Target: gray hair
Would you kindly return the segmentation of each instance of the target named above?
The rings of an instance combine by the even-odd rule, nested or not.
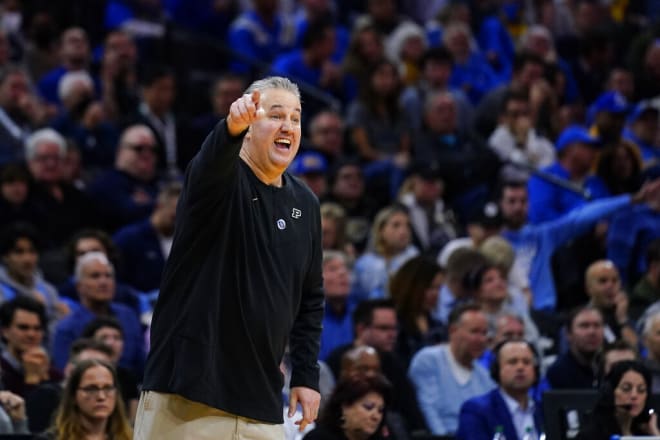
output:
[[[53,129],[49,128],[45,128],[36,131],[28,137],[25,143],[25,156],[28,161],[34,158],[36,154],[36,151],[40,143],[45,142],[50,142],[55,144],[58,146],[61,158],[65,157],[67,148],[65,140],[63,136]]]
[[[263,92],[269,89],[281,89],[293,93],[300,101],[301,97],[298,86],[287,78],[278,76],[271,76],[254,81],[247,89],[244,93],[250,94],[254,91],[258,91]]]
[[[436,100],[442,97],[449,99],[453,104],[456,109],[456,100],[454,96],[451,92],[447,91],[438,91],[432,92],[427,94],[424,100],[424,112],[426,113],[432,110],[433,105]]]
[[[652,314],[645,319],[644,321],[642,334],[647,337],[651,332],[653,327],[656,322],[660,321],[660,310],[657,310]]]
[[[329,262],[336,259],[341,259],[344,264],[348,264],[348,256],[344,252],[336,250],[323,250],[322,265],[324,265]]]
[[[94,261],[97,261],[110,267],[114,274],[114,266],[110,261],[105,253],[96,251],[92,251],[84,254],[77,259],[76,264],[74,275],[74,278],[77,283],[82,277],[82,273],[84,268],[90,263]]]
[[[58,95],[60,100],[64,100],[71,92],[76,84],[80,82],[84,83],[84,85],[93,90],[94,86],[92,77],[86,72],[81,70],[82,71],[74,71],[66,73],[60,80],[58,84]]]

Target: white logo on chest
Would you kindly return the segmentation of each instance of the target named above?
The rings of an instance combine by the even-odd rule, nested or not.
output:
[[[297,208],[293,208],[291,214],[292,218],[296,219],[300,218],[302,214],[301,210]]]

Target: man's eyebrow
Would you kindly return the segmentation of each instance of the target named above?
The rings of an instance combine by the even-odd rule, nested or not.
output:
[[[284,107],[284,106],[280,104],[273,104],[272,106],[271,104],[270,110],[272,110],[277,109],[277,110],[285,108]],[[301,109],[298,107],[297,107],[292,110],[299,112],[300,113],[301,113]]]

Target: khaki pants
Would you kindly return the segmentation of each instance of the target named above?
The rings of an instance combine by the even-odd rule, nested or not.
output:
[[[139,403],[134,431],[134,440],[284,440],[284,431],[282,425],[268,424],[236,416],[200,403],[194,402],[177,395],[147,391],[142,393]]]

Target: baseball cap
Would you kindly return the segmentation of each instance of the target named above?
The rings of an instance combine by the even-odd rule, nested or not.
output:
[[[503,220],[499,206],[493,201],[488,201],[480,206],[472,212],[468,219],[468,223],[477,224],[487,228],[494,228],[502,226]]]
[[[427,162],[429,161],[417,161],[410,166],[409,170],[409,175],[417,175],[423,179],[428,180],[440,179],[440,169],[438,165],[435,161]]]
[[[323,155],[318,152],[312,151],[308,151],[300,154],[295,158],[290,167],[289,171],[296,175],[311,174],[321,174],[326,172],[328,168],[327,162]]]
[[[571,125],[565,129],[564,129],[557,140],[556,145],[557,152],[561,152],[563,150],[569,145],[575,143],[583,143],[588,145],[597,146],[599,145],[599,139],[591,135],[585,127],[578,125]]]
[[[592,103],[588,110],[587,119],[589,124],[593,123],[597,114],[601,112],[607,112],[619,114],[627,113],[630,109],[630,106],[626,98],[621,93],[610,91],[602,94]]]

